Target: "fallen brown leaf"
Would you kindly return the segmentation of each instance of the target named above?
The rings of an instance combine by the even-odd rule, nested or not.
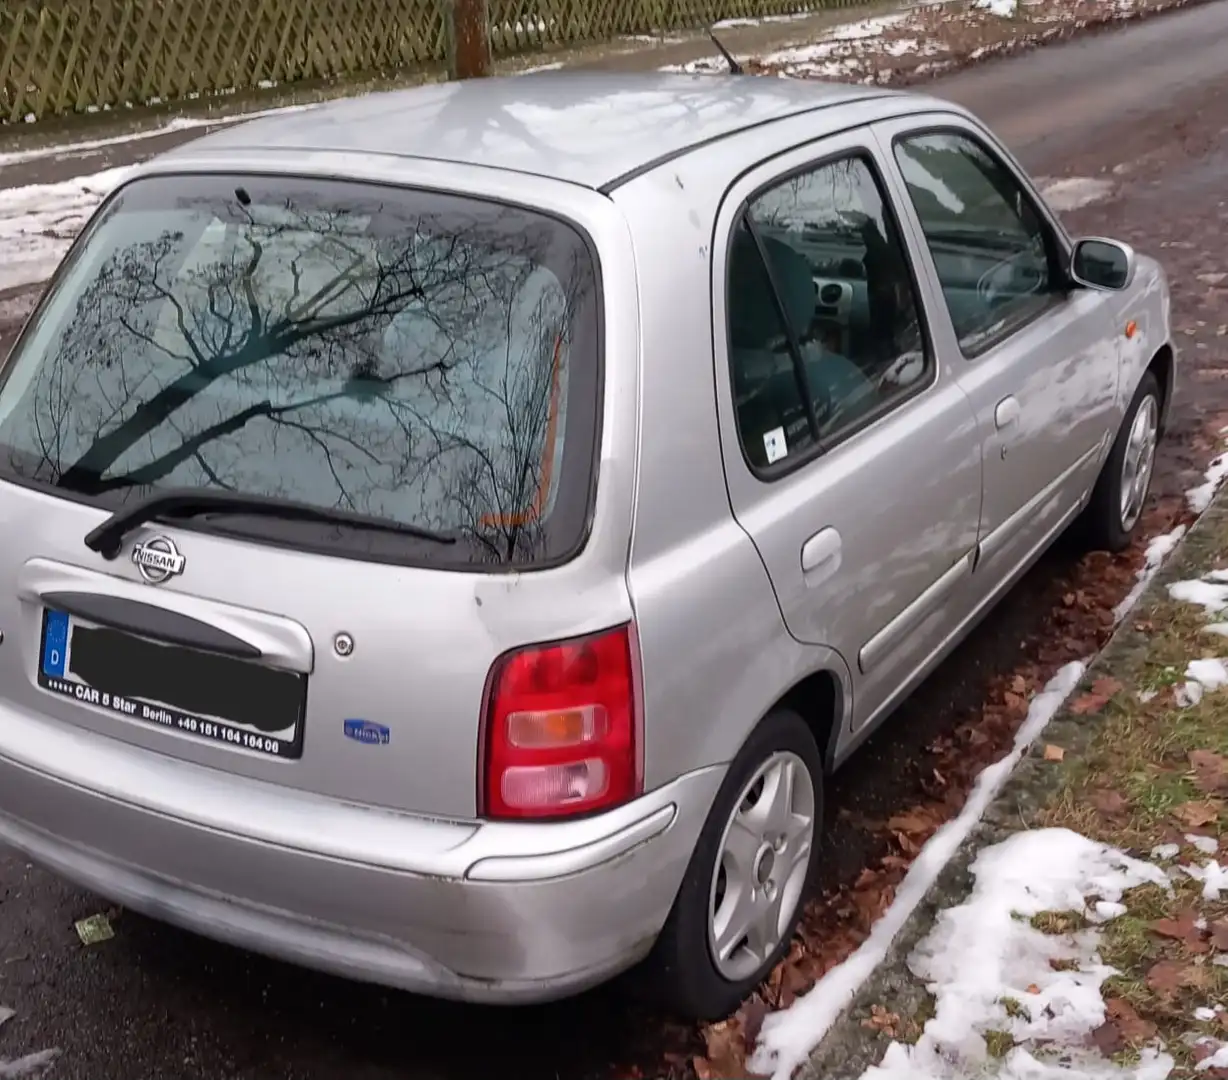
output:
[[[1187,961],[1172,959],[1164,959],[1153,964],[1146,976],[1147,985],[1160,996],[1168,998],[1176,997],[1180,990],[1199,988],[1207,982],[1208,976],[1204,970]]]
[[[1110,817],[1122,816],[1127,811],[1129,804],[1125,797],[1119,792],[1109,789],[1097,789],[1092,792],[1091,799],[1093,805],[1102,815]]]
[[[692,1063],[700,1080],[727,1080],[744,1075],[746,1050],[740,1026],[735,1020],[725,1020],[706,1026],[703,1031],[706,1052],[704,1056],[695,1057]]]
[[[1196,750],[1189,753],[1188,759],[1193,772],[1193,781],[1196,787],[1205,794],[1213,795],[1228,792],[1228,758],[1217,753],[1207,750]]]
[[[1221,918],[1211,923],[1208,929],[1211,944],[1218,950],[1228,952],[1228,918]]]
[[[1037,984],[1032,984],[1027,987],[1027,993],[1035,995],[1041,993],[1041,989]]]
[[[1072,701],[1069,710],[1077,715],[1087,715],[1099,712],[1121,688],[1120,682],[1114,678],[1104,677],[1094,681],[1089,690]]]
[[[1146,1042],[1157,1034],[1157,1028],[1155,1024],[1139,1015],[1135,1009],[1126,1001],[1121,999],[1110,999],[1106,1004],[1106,1017],[1116,1025],[1129,1043],[1136,1046]]]
[[[1062,747],[1051,744],[1047,744],[1044,749],[1043,753],[1043,757],[1046,762],[1059,763],[1064,760],[1065,751]]]
[[[900,1021],[900,1016],[880,1005],[872,1005],[870,1016],[862,1020],[862,1027],[877,1031],[891,1038],[896,1038]]]
[[[1157,1029],[1154,1024],[1142,1018],[1128,1002],[1120,999],[1109,999],[1106,1003],[1106,1018],[1104,1023],[1091,1034],[1091,1040],[1104,1056],[1111,1056],[1131,1047],[1137,1047],[1147,1042],[1156,1035]]]
[[[750,998],[742,1007],[736,1015],[741,1027],[744,1046],[753,1046],[757,1043],[763,1022],[768,1012],[768,1005],[756,994]]]
[[[1217,821],[1219,814],[1219,806],[1209,802],[1195,802],[1191,801],[1176,807],[1172,812],[1172,816],[1185,825],[1191,828],[1200,828]]]
[[[1182,987],[1185,964],[1180,961],[1168,959],[1156,962],[1149,970],[1146,977],[1147,985],[1159,995],[1167,997],[1176,996]]]
[[[1188,952],[1199,954],[1207,952],[1209,947],[1204,938],[1204,933],[1196,926],[1199,919],[1198,911],[1188,909],[1181,912],[1173,919],[1166,918],[1154,921],[1150,924],[1150,929],[1158,935],[1181,943]]]
[[[934,829],[936,824],[930,815],[919,809],[915,809],[894,816],[888,820],[887,827],[893,831],[901,832],[907,835],[915,835],[929,832]]]

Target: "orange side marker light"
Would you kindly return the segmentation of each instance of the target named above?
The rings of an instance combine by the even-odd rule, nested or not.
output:
[[[1134,319],[1127,322],[1125,329],[1125,337],[1128,339],[1133,339],[1137,332],[1138,328],[1137,322]]]

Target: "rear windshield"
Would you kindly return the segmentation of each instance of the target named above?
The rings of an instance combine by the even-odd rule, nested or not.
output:
[[[140,179],[121,190],[96,218],[0,376],[0,474],[113,509],[160,491],[209,488],[307,503],[448,534],[456,541],[445,545],[401,533],[234,514],[214,515],[192,526],[294,546],[393,561],[498,565],[555,562],[577,551],[585,537],[595,466],[600,387],[596,275],[589,249],[577,230],[549,216],[496,203],[400,188],[308,179],[194,175]]]

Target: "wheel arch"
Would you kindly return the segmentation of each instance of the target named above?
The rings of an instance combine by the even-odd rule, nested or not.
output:
[[[764,715],[783,708],[796,712],[805,722],[818,747],[826,772],[832,773],[841,731],[844,725],[847,693],[843,682],[836,672],[828,668],[819,668],[801,679],[778,699]]]
[[[1171,403],[1175,388],[1175,354],[1171,343],[1166,342],[1156,352],[1151,359],[1146,370],[1155,374],[1159,385],[1161,394],[1159,424],[1159,434],[1164,435],[1167,430]]]

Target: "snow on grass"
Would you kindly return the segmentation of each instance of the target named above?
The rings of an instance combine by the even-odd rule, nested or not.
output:
[[[967,902],[940,913],[932,930],[909,957],[909,967],[935,997],[935,1013],[915,1045],[892,1043],[880,1064],[865,1071],[862,1080],[928,1080],[1053,1078],[1163,1080],[1174,1065],[1171,1058],[1153,1048],[1144,1050],[1135,1066],[1116,1066],[1088,1047],[1088,1036],[1105,1022],[1106,1008],[1100,987],[1115,972],[1097,958],[1101,932],[1095,926],[1069,935],[1046,934],[1031,924],[1034,917],[1046,913],[1078,912],[1093,923],[1103,923],[1126,912],[1122,899],[1128,890],[1149,883],[1171,891],[1167,877],[1159,868],[1063,828],[1025,831],[981,852],[970,869],[977,882]],[[991,1032],[1009,1037],[1014,1046],[1004,1057],[995,1058],[985,1037]]]
[[[1205,611],[1212,614],[1222,612],[1228,605],[1228,584],[1209,580],[1205,579],[1181,581],[1168,585],[1168,591],[1171,598],[1183,602],[1202,606]]]
[[[1195,1067],[1195,1071],[1207,1071],[1213,1068],[1228,1068],[1228,1044],[1223,1044],[1212,1055],[1199,1062]]]
[[[1203,855],[1214,855],[1218,852],[1219,844],[1217,839],[1209,836],[1194,834],[1185,834],[1185,840]]]
[[[1228,452],[1215,457],[1205,473],[1203,482],[1186,492],[1187,503],[1192,513],[1201,514],[1206,510],[1218,489],[1228,476]],[[1228,427],[1220,431],[1221,435],[1228,434]]]
[[[991,14],[999,17],[1008,18],[1014,17],[1017,13],[1017,0],[975,0],[974,8],[985,10]]]
[[[1083,676],[1087,665],[1076,661],[1063,667],[1029,705],[1028,713],[1015,738],[1014,747],[1004,758],[981,772],[960,815],[943,825],[924,846],[899,887],[895,900],[873,927],[870,935],[848,960],[829,971],[806,995],[797,999],[788,1009],[766,1017],[749,1067],[756,1075],[772,1075],[775,1080],[788,1080],[842,1013],[866,979],[885,958],[890,945],[961,844],[967,838],[1028,747],[1038,737]],[[1114,899],[1102,891],[1101,898]]]
[[[1222,893],[1228,892],[1228,865],[1222,866],[1215,860],[1211,860],[1201,867],[1193,866],[1182,866],[1181,870],[1189,877],[1203,884],[1203,899],[1214,902],[1219,900]]]
[[[1201,701],[1204,693],[1218,690],[1228,684],[1228,668],[1223,660],[1211,658],[1193,660],[1188,663],[1185,673],[1186,683],[1176,689],[1175,696],[1178,706],[1185,707],[1196,705]]]

